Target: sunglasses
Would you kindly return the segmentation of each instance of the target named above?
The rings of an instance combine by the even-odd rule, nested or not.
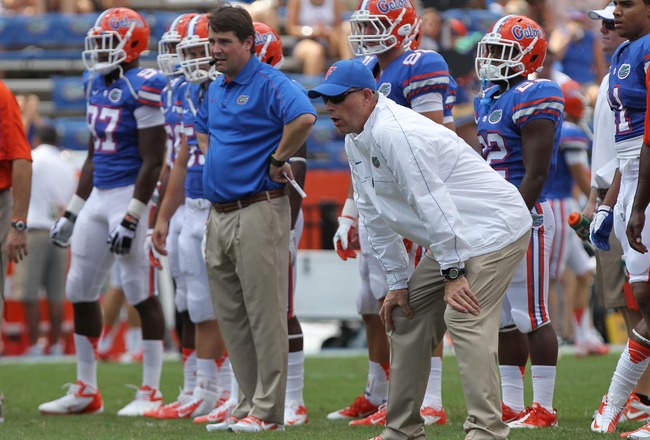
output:
[[[604,26],[607,30],[611,31],[615,30],[615,24],[613,20],[602,20],[602,26]]]
[[[322,95],[322,98],[325,105],[327,105],[329,101],[333,104],[339,104],[343,102],[347,97],[349,95],[353,93],[362,91],[364,89],[352,89],[338,95],[332,96],[330,96]]]

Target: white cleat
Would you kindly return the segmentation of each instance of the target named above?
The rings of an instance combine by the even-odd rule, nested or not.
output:
[[[229,431],[234,432],[252,432],[275,431],[284,431],[284,425],[279,424],[271,422],[266,422],[253,416],[249,415],[239,421],[228,428]]]
[[[132,417],[143,416],[145,412],[156,410],[162,406],[163,400],[162,394],[158,389],[154,389],[148,386],[142,386],[137,389],[136,395],[134,400],[118,411],[117,416],[128,416]]]
[[[38,409],[42,414],[57,415],[86,414],[95,414],[103,412],[103,404],[101,395],[97,389],[79,380],[73,384],[67,384],[68,388],[66,395],[61,398],[39,405]]]
[[[238,403],[237,400],[229,399],[224,402],[223,404],[212,410],[209,414],[196,417],[193,421],[196,424],[210,423],[211,424],[219,424],[225,421],[231,416]]]
[[[296,400],[296,401],[287,402],[285,406],[284,413],[284,421],[285,425],[295,426],[304,424],[308,422],[308,416],[307,411],[305,405],[303,401]]]
[[[591,424],[591,429],[593,432],[608,433],[615,432],[617,424],[622,413],[624,402],[617,404],[617,402],[610,402],[607,393],[602,399],[600,406]]]

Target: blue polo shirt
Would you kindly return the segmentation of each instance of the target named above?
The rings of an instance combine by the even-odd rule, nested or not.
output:
[[[282,137],[284,126],[302,114],[316,114],[313,106],[307,97],[291,80],[278,70],[265,63],[261,63],[254,55],[233,80],[227,82],[224,75],[211,82],[208,92],[208,98],[204,99],[195,120],[195,131],[209,135],[209,144],[203,174],[205,197],[212,202],[222,203],[231,202],[261,191],[277,189],[285,186],[271,180],[268,174],[269,156],[278,146]]]

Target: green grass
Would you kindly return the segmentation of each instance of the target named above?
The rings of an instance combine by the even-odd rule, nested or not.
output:
[[[195,425],[189,420],[160,421],[141,418],[124,418],[116,416],[116,411],[133,398],[133,390],[125,387],[126,383],[139,384],[141,367],[137,365],[100,364],[99,381],[105,404],[105,414],[90,416],[41,416],[37,410],[38,403],[62,396],[61,384],[75,379],[75,367],[73,363],[37,364],[19,364],[1,363],[0,368],[0,388],[5,394],[5,423],[0,426],[0,439],[24,440],[41,439],[121,439],[232,439],[233,433],[207,433],[203,426]],[[366,439],[380,433],[380,428],[350,427],[344,422],[328,422],[325,417],[327,413],[350,403],[364,388],[368,361],[363,357],[321,357],[306,359],[305,399],[311,420],[308,425],[289,428],[283,433],[238,434],[236,438],[295,439]],[[559,362],[555,401],[559,416],[559,428],[530,431],[512,431],[509,439],[569,439],[573,440],[615,438],[619,436],[595,434],[589,430],[590,417],[606,391],[619,354],[579,359],[565,354]],[[455,358],[448,355],[443,361],[443,400],[449,419],[447,426],[427,428],[427,437],[441,439],[465,439],[462,427],[465,411]],[[166,362],[163,370],[162,389],[167,401],[176,397],[181,379],[182,370],[180,362]],[[528,403],[531,397],[530,381],[528,377],[526,394]],[[620,429],[631,430],[639,425],[623,424]]]

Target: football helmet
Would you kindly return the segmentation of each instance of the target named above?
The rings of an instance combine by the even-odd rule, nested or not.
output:
[[[475,66],[477,76],[482,80],[493,81],[505,81],[520,75],[526,77],[531,73],[540,71],[546,55],[547,43],[546,35],[541,26],[531,19],[523,16],[513,15],[508,15],[497,20],[478,44]]]
[[[584,113],[586,98],[585,92],[582,86],[574,80],[570,80],[562,84],[561,88],[565,102],[564,112],[569,115],[579,120],[581,119]]]
[[[186,35],[188,26],[191,19],[198,15],[197,13],[184,13],[175,18],[170,25],[168,30],[164,33],[158,43],[158,50],[157,63],[162,73],[168,76],[176,75],[182,73],[178,65],[179,58],[175,48]]]
[[[186,79],[192,83],[201,83],[216,78],[218,73],[211,64],[212,60],[208,38],[208,31],[209,23],[208,14],[200,14],[192,18],[189,23],[187,29],[187,34],[176,47],[180,68]]]
[[[275,68],[280,69],[284,61],[282,44],[280,36],[272,27],[260,22],[253,22],[255,33],[255,49],[257,57],[261,62],[269,64]]]
[[[93,27],[88,32],[85,38],[85,49],[82,53],[82,60],[86,68],[101,74],[107,74],[124,62],[130,62],[138,58],[142,53],[148,49],[150,30],[149,26],[143,17],[134,10],[122,7],[108,9],[98,16]]]
[[[418,38],[421,21],[411,0],[362,0],[350,18],[351,28],[351,34],[349,38],[349,44],[354,54],[359,56],[383,53],[394,47],[402,46],[407,49],[414,49],[412,42]]]

